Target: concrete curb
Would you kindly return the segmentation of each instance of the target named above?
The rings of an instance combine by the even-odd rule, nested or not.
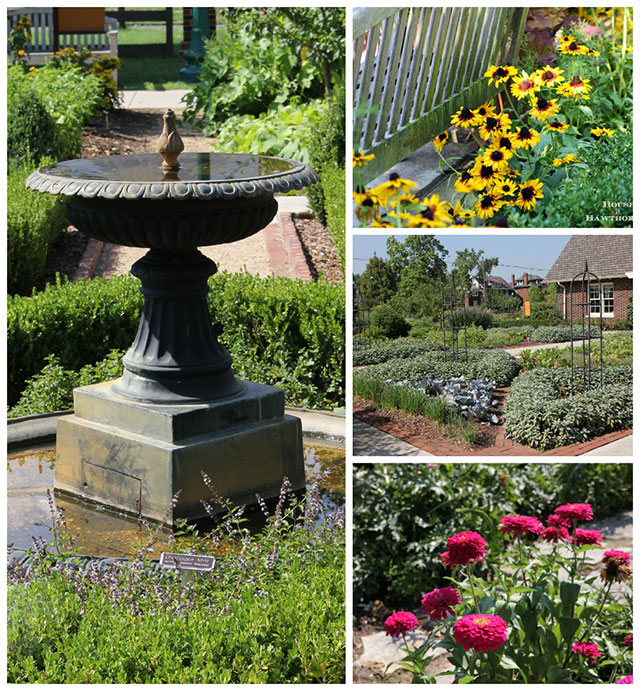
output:
[[[73,414],[73,410],[66,410],[43,414],[7,419],[7,449],[15,450],[54,443],[56,439],[57,423],[60,418]],[[346,432],[345,427],[345,415],[328,411],[319,411],[303,408],[286,407],[284,412],[299,418],[302,423],[304,438],[315,439],[336,445],[344,445]]]

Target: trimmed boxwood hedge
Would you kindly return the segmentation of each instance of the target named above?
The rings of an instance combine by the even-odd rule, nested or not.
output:
[[[506,436],[522,444],[543,450],[580,442],[616,430],[631,428],[633,422],[632,399],[632,369],[629,365],[605,368],[603,375],[604,386],[585,391],[581,390],[581,382],[576,382],[576,393],[571,396],[570,368],[534,369],[521,373],[513,382],[504,407],[504,424]]]
[[[413,358],[395,359],[382,363],[370,366],[360,371],[362,375],[384,381],[388,380],[399,381],[405,380],[414,381],[425,379],[430,373],[441,379],[448,379],[461,376],[467,380],[479,378],[486,378],[494,382],[499,386],[507,386],[517,374],[518,368],[516,360],[509,354],[500,350],[488,351],[470,349],[468,352],[469,362],[446,360],[443,352],[429,352]]]
[[[353,346],[353,366],[370,365],[385,362],[392,359],[418,356],[426,353],[433,352],[442,351],[442,346],[436,342],[423,340],[401,339],[377,343],[369,342],[363,344],[358,341],[363,339],[355,339]]]
[[[558,326],[542,326],[535,329],[531,335],[531,341],[535,343],[556,343],[568,341],[571,336],[571,327],[568,325],[560,325]],[[574,338],[579,338],[586,334],[586,331],[582,333],[581,326],[578,325],[573,327],[573,334]],[[592,337],[600,337],[600,329],[592,326],[590,330]]]
[[[345,304],[343,287],[335,284],[221,272],[210,279],[209,306],[221,340],[229,349],[234,360],[234,371],[242,378],[283,388],[287,403],[317,408],[336,407],[344,402],[344,348]],[[60,366],[67,370],[80,370],[83,366],[101,361],[113,349],[127,349],[135,338],[142,302],[138,280],[129,275],[106,280],[98,278],[83,282],[51,285],[33,297],[9,296],[7,315],[8,361],[8,402],[11,406],[17,401],[26,381],[42,370],[48,355],[57,356]]]

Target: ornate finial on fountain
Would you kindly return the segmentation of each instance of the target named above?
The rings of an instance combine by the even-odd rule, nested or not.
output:
[[[177,158],[184,149],[184,145],[176,128],[175,115],[174,110],[168,109],[163,116],[164,125],[162,133],[158,139],[156,149],[163,157],[162,167],[164,171],[178,171],[180,167]]]

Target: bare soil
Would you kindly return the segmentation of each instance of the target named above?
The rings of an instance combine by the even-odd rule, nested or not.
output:
[[[309,214],[296,214],[293,219],[294,224],[302,245],[313,279],[317,280],[321,276],[329,282],[343,284],[344,278],[342,273],[339,255],[325,226]]]

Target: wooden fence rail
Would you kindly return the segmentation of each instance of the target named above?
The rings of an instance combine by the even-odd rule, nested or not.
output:
[[[471,8],[377,8],[354,10],[353,30],[354,34],[353,98],[354,106],[354,147],[377,156],[365,169],[370,180],[388,169],[450,126],[450,118],[463,104],[473,109],[499,92],[483,75],[490,64],[514,63],[518,54],[528,8]]]

